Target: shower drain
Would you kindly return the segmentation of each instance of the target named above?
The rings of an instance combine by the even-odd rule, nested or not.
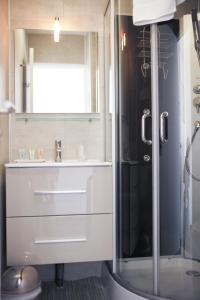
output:
[[[200,277],[200,272],[193,270],[189,270],[185,272],[187,273],[186,274],[193,277]]]

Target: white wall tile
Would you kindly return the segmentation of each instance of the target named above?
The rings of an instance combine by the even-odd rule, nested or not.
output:
[[[18,159],[18,150],[22,148],[26,149],[27,157],[28,159],[28,150],[33,149],[44,148],[45,159],[50,160],[54,159],[55,139],[62,139],[62,149],[63,159],[79,159],[78,154],[78,149],[79,145],[83,145],[85,152],[86,159],[104,160],[103,136],[101,128],[101,120],[95,120],[91,121],[85,120],[80,121],[76,120],[57,121],[51,120],[29,120],[27,123],[23,120],[13,120],[12,125],[12,160]]]

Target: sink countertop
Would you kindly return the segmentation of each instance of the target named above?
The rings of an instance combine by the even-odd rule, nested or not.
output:
[[[48,161],[40,162],[34,161],[36,162],[13,162],[5,164],[5,167],[8,168],[19,168],[46,167],[71,167],[98,166],[112,166],[112,162],[101,161],[93,160],[84,161],[72,160],[63,160],[62,162]]]

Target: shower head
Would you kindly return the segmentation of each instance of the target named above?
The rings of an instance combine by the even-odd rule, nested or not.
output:
[[[200,67],[200,29],[198,19],[197,13],[197,9],[192,9],[191,13],[193,29],[194,40],[194,44],[196,52],[197,52],[197,56],[199,64]]]

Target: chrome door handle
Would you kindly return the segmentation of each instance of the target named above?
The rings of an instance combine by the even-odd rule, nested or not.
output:
[[[162,143],[164,143],[168,142],[168,112],[162,112],[160,116],[160,138]]]
[[[146,119],[150,117],[151,117],[151,113],[149,109],[145,109],[143,112],[143,114],[141,120],[141,138],[144,143],[148,145],[151,145],[152,143],[152,141],[147,139],[146,138]]]
[[[34,195],[38,196],[41,195],[65,195],[69,194],[67,195],[78,194],[85,194],[86,192],[86,190],[65,190],[61,191],[51,190],[37,190],[39,191],[34,191]]]
[[[39,244],[37,245],[44,244],[52,244],[67,243],[83,242],[85,242],[88,240],[84,237],[82,238],[77,238],[63,239],[47,240],[36,240],[35,239],[34,244]]]

